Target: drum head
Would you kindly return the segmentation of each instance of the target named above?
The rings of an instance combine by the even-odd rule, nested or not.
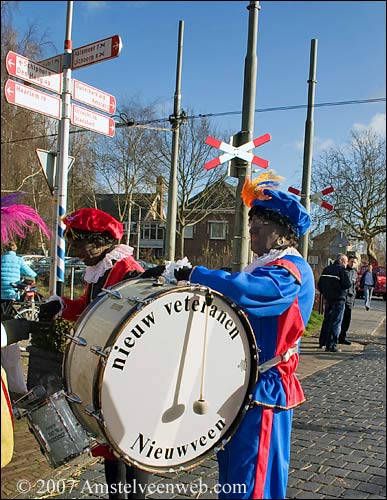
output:
[[[257,375],[257,360],[255,339],[250,325],[242,311],[222,295],[212,290],[213,303],[207,307],[205,300],[206,288],[198,286],[183,286],[159,292],[151,296],[117,326],[104,348],[108,355],[99,364],[93,398],[94,406],[100,417],[99,425],[106,440],[123,461],[153,472],[187,469],[197,465],[229,440],[248,407]]]

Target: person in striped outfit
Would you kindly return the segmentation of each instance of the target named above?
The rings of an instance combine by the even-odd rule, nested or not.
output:
[[[207,286],[227,296],[246,312],[254,332],[259,353],[258,379],[254,388],[252,402],[237,430],[217,456],[219,467],[219,483],[226,486],[225,491],[234,490],[228,485],[245,485],[245,494],[237,487],[234,493],[220,493],[218,498],[285,499],[288,476],[293,409],[305,401],[303,390],[295,374],[299,359],[299,344],[312,310],[315,293],[314,277],[311,268],[295,248],[300,235],[306,232],[310,224],[310,216],[296,197],[279,190],[279,177],[269,171],[253,181],[246,180],[242,193],[243,202],[250,208],[249,216],[251,248],[256,257],[242,272],[230,273],[223,270],[210,270],[201,266],[194,267],[189,273],[189,281]]]

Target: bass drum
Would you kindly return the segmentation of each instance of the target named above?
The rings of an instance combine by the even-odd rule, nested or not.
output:
[[[172,286],[168,285],[157,286],[153,280],[131,280],[117,284],[93,302],[76,323],[73,342],[68,345],[64,357],[64,376],[67,392],[76,403],[70,403],[76,418],[99,442],[109,444],[116,456],[125,462],[151,472],[172,471],[193,468],[228,442],[248,408],[257,376],[257,352],[255,340],[250,324],[242,310],[220,293],[199,285]]]

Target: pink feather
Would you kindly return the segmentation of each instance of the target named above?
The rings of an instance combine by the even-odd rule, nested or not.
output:
[[[15,235],[25,239],[27,231],[30,231],[33,227],[31,223],[36,224],[44,233],[49,239],[50,233],[46,224],[36,211],[36,210],[29,206],[21,204],[15,204],[8,206],[1,206],[1,241],[4,243],[13,239]]]

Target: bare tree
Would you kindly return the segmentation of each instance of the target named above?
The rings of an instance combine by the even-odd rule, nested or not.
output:
[[[8,77],[5,66],[6,54],[11,50],[28,57],[33,60],[38,60],[41,56],[42,52],[50,43],[47,39],[46,33],[41,34],[35,26],[29,26],[25,33],[19,33],[12,25],[12,9],[17,7],[17,2],[1,2],[1,85],[2,89],[1,96],[1,166],[1,188],[3,193],[7,193],[21,191],[25,193],[23,203],[29,204],[35,207],[48,223],[51,214],[49,193],[44,182],[42,182],[41,172],[35,152],[36,147],[47,147],[48,143],[46,136],[50,121],[44,116],[13,105],[6,102],[4,95],[4,86]],[[43,235],[36,237],[37,233],[33,231],[20,243],[19,247],[23,252],[23,248],[35,248],[39,239],[41,246],[45,250]],[[40,139],[31,139],[40,135]]]
[[[119,116],[122,121],[121,126],[117,126],[115,138],[102,138],[94,143],[93,150],[93,160],[100,182],[104,186],[105,192],[114,193],[118,216],[121,221],[130,220],[131,208],[133,201],[133,193],[141,193],[150,188],[154,190],[157,176],[162,175],[162,169],[159,164],[154,162],[156,143],[157,131],[145,127],[139,127],[132,124],[152,119],[154,115],[154,110],[152,106],[143,106],[134,103],[130,103],[123,107]]]
[[[179,142],[179,151],[177,172],[178,180],[178,205],[177,210],[178,226],[178,232],[180,236],[180,256],[184,257],[184,236],[186,227],[193,226],[203,220],[215,207],[221,208],[224,200],[221,190],[217,189],[217,181],[225,178],[224,168],[206,171],[204,165],[214,154],[214,149],[207,145],[205,141],[207,136],[219,137],[217,131],[211,127],[207,118],[204,117],[198,120],[186,119],[180,127]],[[169,169],[171,164],[172,146],[170,134],[160,134],[159,138],[160,142],[157,159],[164,165],[165,169]],[[193,114],[190,109],[189,115]]]
[[[333,148],[325,152],[314,165],[313,178],[314,190],[319,191],[330,184],[336,189],[329,197],[328,201],[334,205],[334,210],[330,212],[314,209],[314,220],[318,225],[328,222],[338,225],[351,238],[358,241],[364,241],[367,245],[367,254],[370,260],[376,259],[374,244],[376,237],[386,232],[386,184],[385,139],[380,136],[370,129],[351,131],[351,140],[346,148]]]

